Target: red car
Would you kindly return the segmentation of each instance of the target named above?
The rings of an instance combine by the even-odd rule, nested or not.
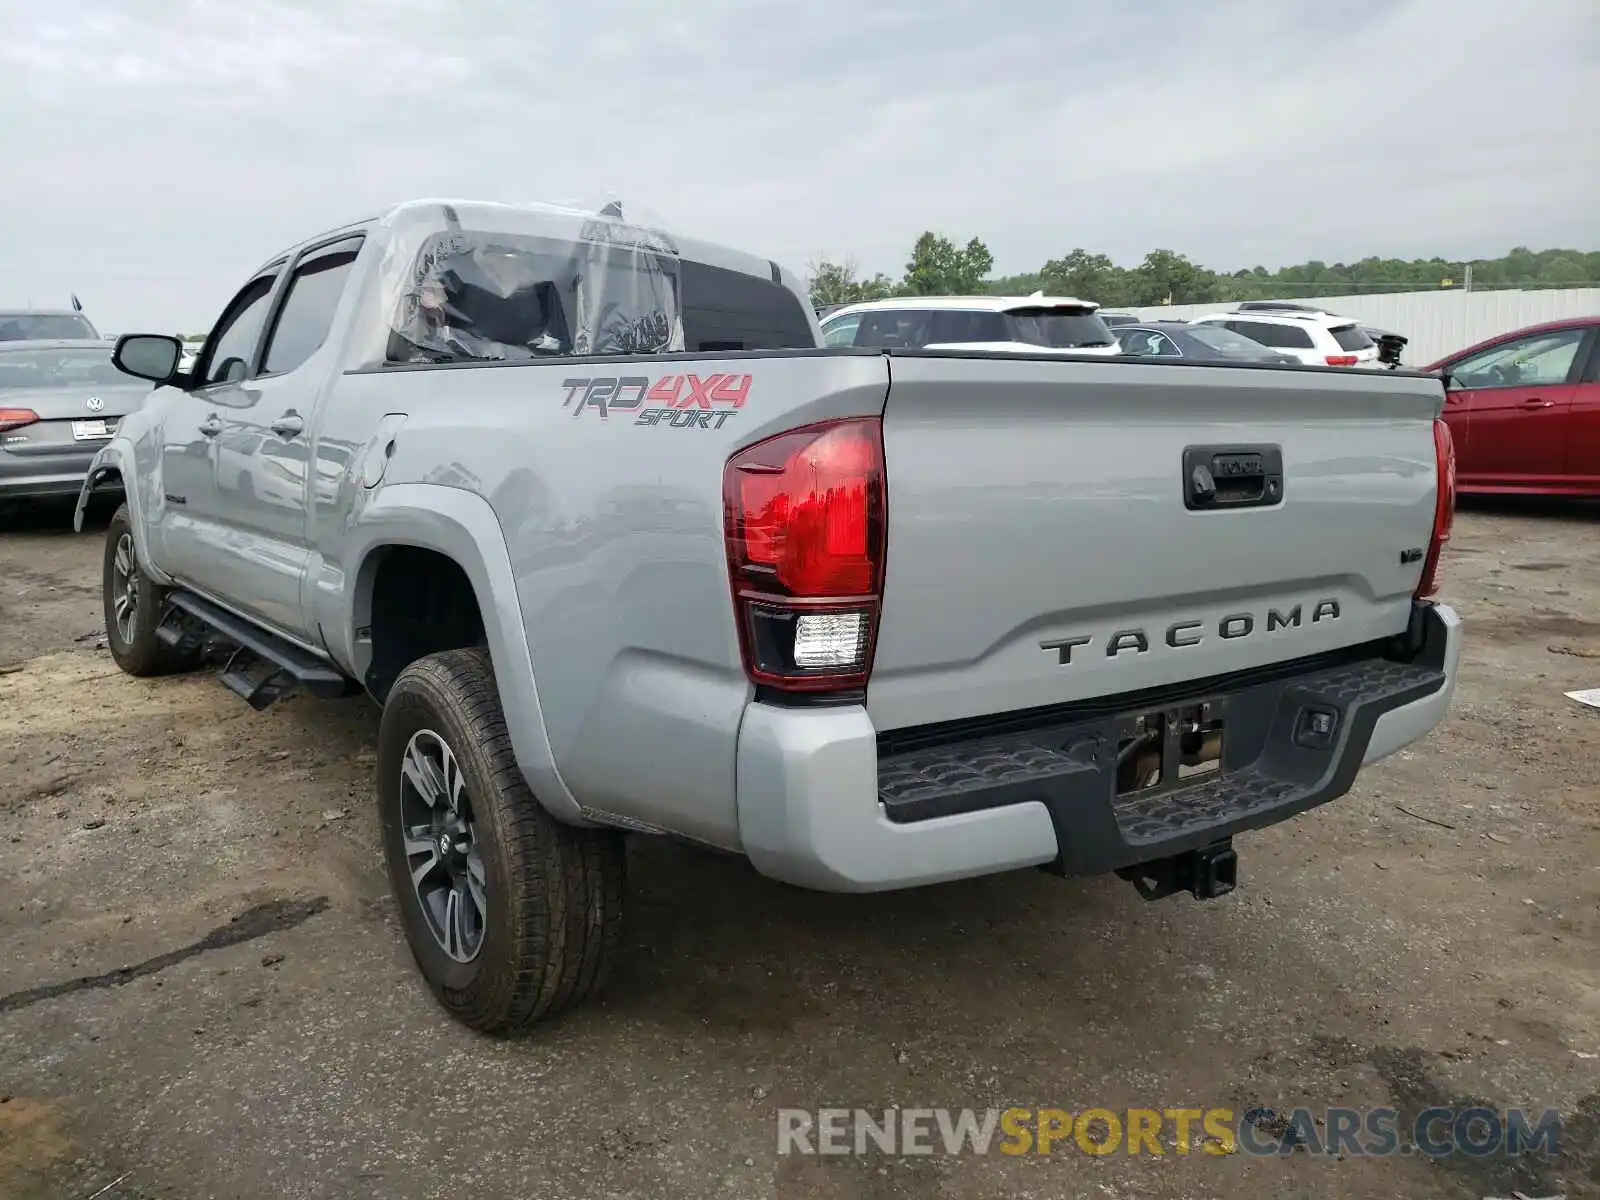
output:
[[[1575,496],[1600,496],[1600,315],[1554,321],[1507,333],[1456,353],[1425,368],[1447,372],[1448,386],[1444,415],[1454,439],[1460,493],[1523,493]]]

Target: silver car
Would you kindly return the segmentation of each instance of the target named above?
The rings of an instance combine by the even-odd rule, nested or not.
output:
[[[121,418],[141,406],[152,390],[149,384],[131,379],[112,366],[112,344],[96,339],[0,341],[0,501],[36,499],[77,494],[94,453],[113,436]]]

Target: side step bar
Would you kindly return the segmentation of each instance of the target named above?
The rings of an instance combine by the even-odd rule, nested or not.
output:
[[[220,680],[259,712],[297,686],[318,697],[332,700],[359,692],[359,685],[321,658],[192,593],[180,590],[167,594],[168,607],[156,635],[166,644],[176,646],[194,646],[200,638],[191,626],[197,622],[234,646]]]

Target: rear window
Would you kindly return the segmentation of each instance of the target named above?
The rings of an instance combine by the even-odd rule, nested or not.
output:
[[[1010,340],[1037,346],[1055,348],[1087,348],[1113,345],[1115,340],[1104,320],[1095,312],[1076,309],[1039,307],[1012,309],[1005,314],[1011,332]]]
[[[7,350],[0,349],[0,390],[33,388],[107,386],[130,382],[112,363],[110,347],[103,351],[97,349]]]
[[[1313,349],[1314,345],[1310,332],[1302,327],[1252,321],[1229,321],[1226,327],[1263,345],[1279,348],[1296,349]]]
[[[0,314],[0,341],[85,339],[98,340],[99,335],[90,322],[79,314],[17,313]]]
[[[1342,350],[1354,352],[1372,348],[1374,344],[1368,336],[1359,326],[1353,324],[1331,328],[1330,331]]]

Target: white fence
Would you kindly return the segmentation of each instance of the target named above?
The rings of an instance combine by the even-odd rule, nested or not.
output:
[[[1313,305],[1410,338],[1402,358],[1407,366],[1424,366],[1454,351],[1490,337],[1525,326],[1573,316],[1600,316],[1600,288],[1582,289],[1412,292],[1373,295],[1294,298],[1296,302]],[[1133,310],[1143,319],[1186,319],[1234,309],[1234,303],[1159,306]]]

